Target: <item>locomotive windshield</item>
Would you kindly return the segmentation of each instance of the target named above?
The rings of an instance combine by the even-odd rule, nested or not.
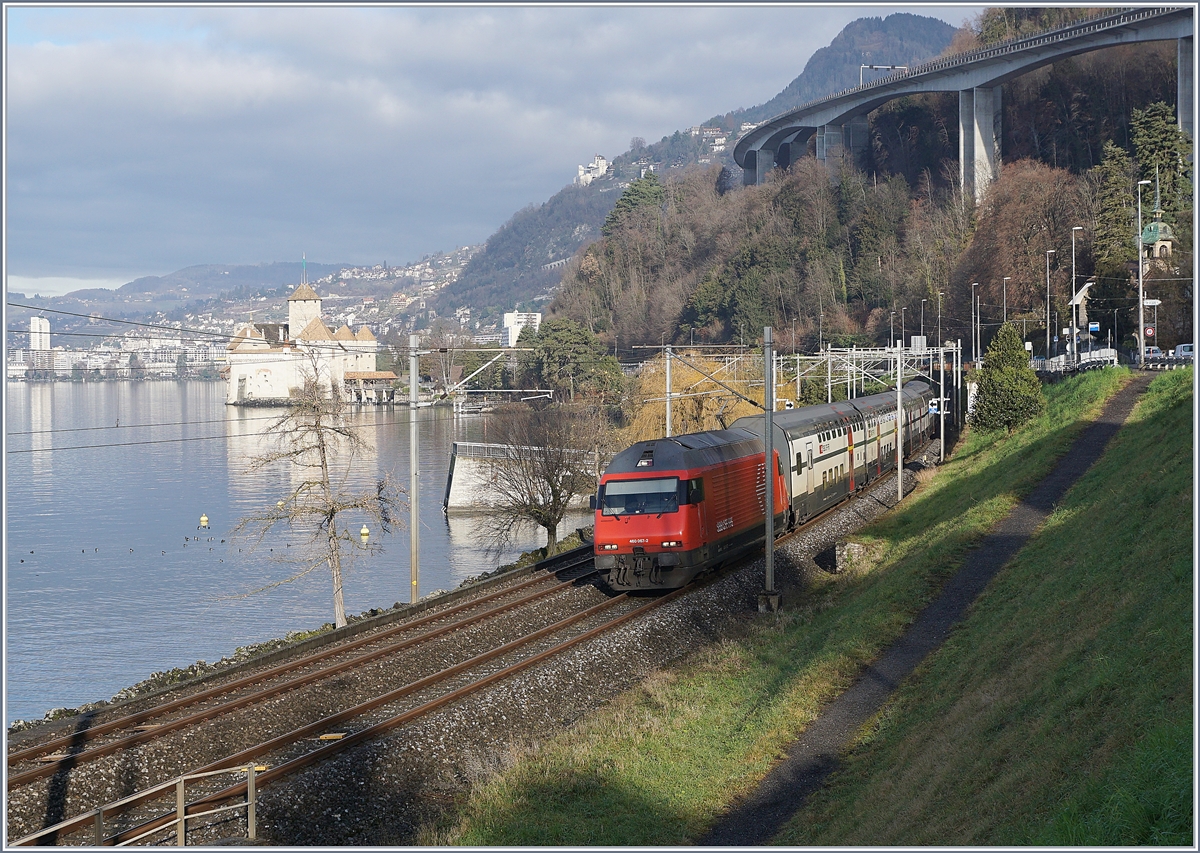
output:
[[[611,480],[599,488],[598,505],[605,517],[628,514],[654,514],[676,512],[681,502],[686,502],[686,495],[681,496],[679,478],[669,478],[625,480]]]

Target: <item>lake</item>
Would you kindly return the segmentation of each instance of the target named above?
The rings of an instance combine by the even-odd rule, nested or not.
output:
[[[331,583],[327,568],[261,592],[254,591],[288,577],[295,569],[277,559],[294,553],[302,537],[280,532],[255,553],[229,535],[242,516],[271,507],[290,490],[293,474],[281,466],[256,474],[247,473],[247,459],[266,448],[260,432],[281,410],[227,407],[224,382],[6,383],[5,574],[5,721],[41,718],[47,710],[102,700],[158,671],[223,657],[241,646],[316,627],[333,620]],[[480,534],[478,517],[443,514],[442,507],[452,441],[487,441],[487,416],[457,416],[446,406],[418,410],[420,462],[420,595],[450,588],[546,542],[540,529],[530,529],[507,551],[492,554]],[[407,508],[402,529],[387,535],[372,529],[371,541],[383,551],[358,556],[344,576],[345,609],[349,615],[409,600],[410,568]],[[354,461],[349,477],[365,485],[386,471],[407,491],[409,483],[409,409],[366,406],[353,410],[352,419],[375,451]],[[563,523],[563,533],[587,522],[582,514]],[[201,514],[208,517],[210,530],[197,530]]]

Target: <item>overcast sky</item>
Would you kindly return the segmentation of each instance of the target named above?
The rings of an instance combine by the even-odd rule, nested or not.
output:
[[[905,11],[937,17],[957,26],[982,8],[950,5],[768,6],[671,6],[662,7],[160,7],[6,8],[6,274],[10,291],[60,293],[83,286],[115,287],[140,275],[163,274],[194,264],[298,261],[404,264],[429,253],[482,242],[522,206],[543,201],[574,179],[577,165],[623,153],[634,135],[652,141],[726,111],[766,102],[802,71],[809,57],[854,19]]]

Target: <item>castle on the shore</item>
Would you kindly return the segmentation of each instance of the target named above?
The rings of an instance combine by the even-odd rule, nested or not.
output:
[[[355,334],[346,324],[333,333],[321,318],[321,297],[306,283],[301,283],[288,298],[288,322],[269,324],[248,323],[237,331],[227,347],[227,405],[263,405],[286,404],[292,394],[315,369],[318,381],[333,393],[364,401],[379,402],[377,388],[397,379],[394,373],[376,371],[377,339],[365,324]]]

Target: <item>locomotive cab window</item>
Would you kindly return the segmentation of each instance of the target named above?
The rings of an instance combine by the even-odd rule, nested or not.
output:
[[[695,483],[700,496],[695,500],[703,499],[701,480],[681,481],[677,477],[665,478],[610,481],[600,487],[597,504],[604,516],[616,516],[630,514],[656,514],[676,512],[681,504],[689,503],[693,492],[691,484]]]

